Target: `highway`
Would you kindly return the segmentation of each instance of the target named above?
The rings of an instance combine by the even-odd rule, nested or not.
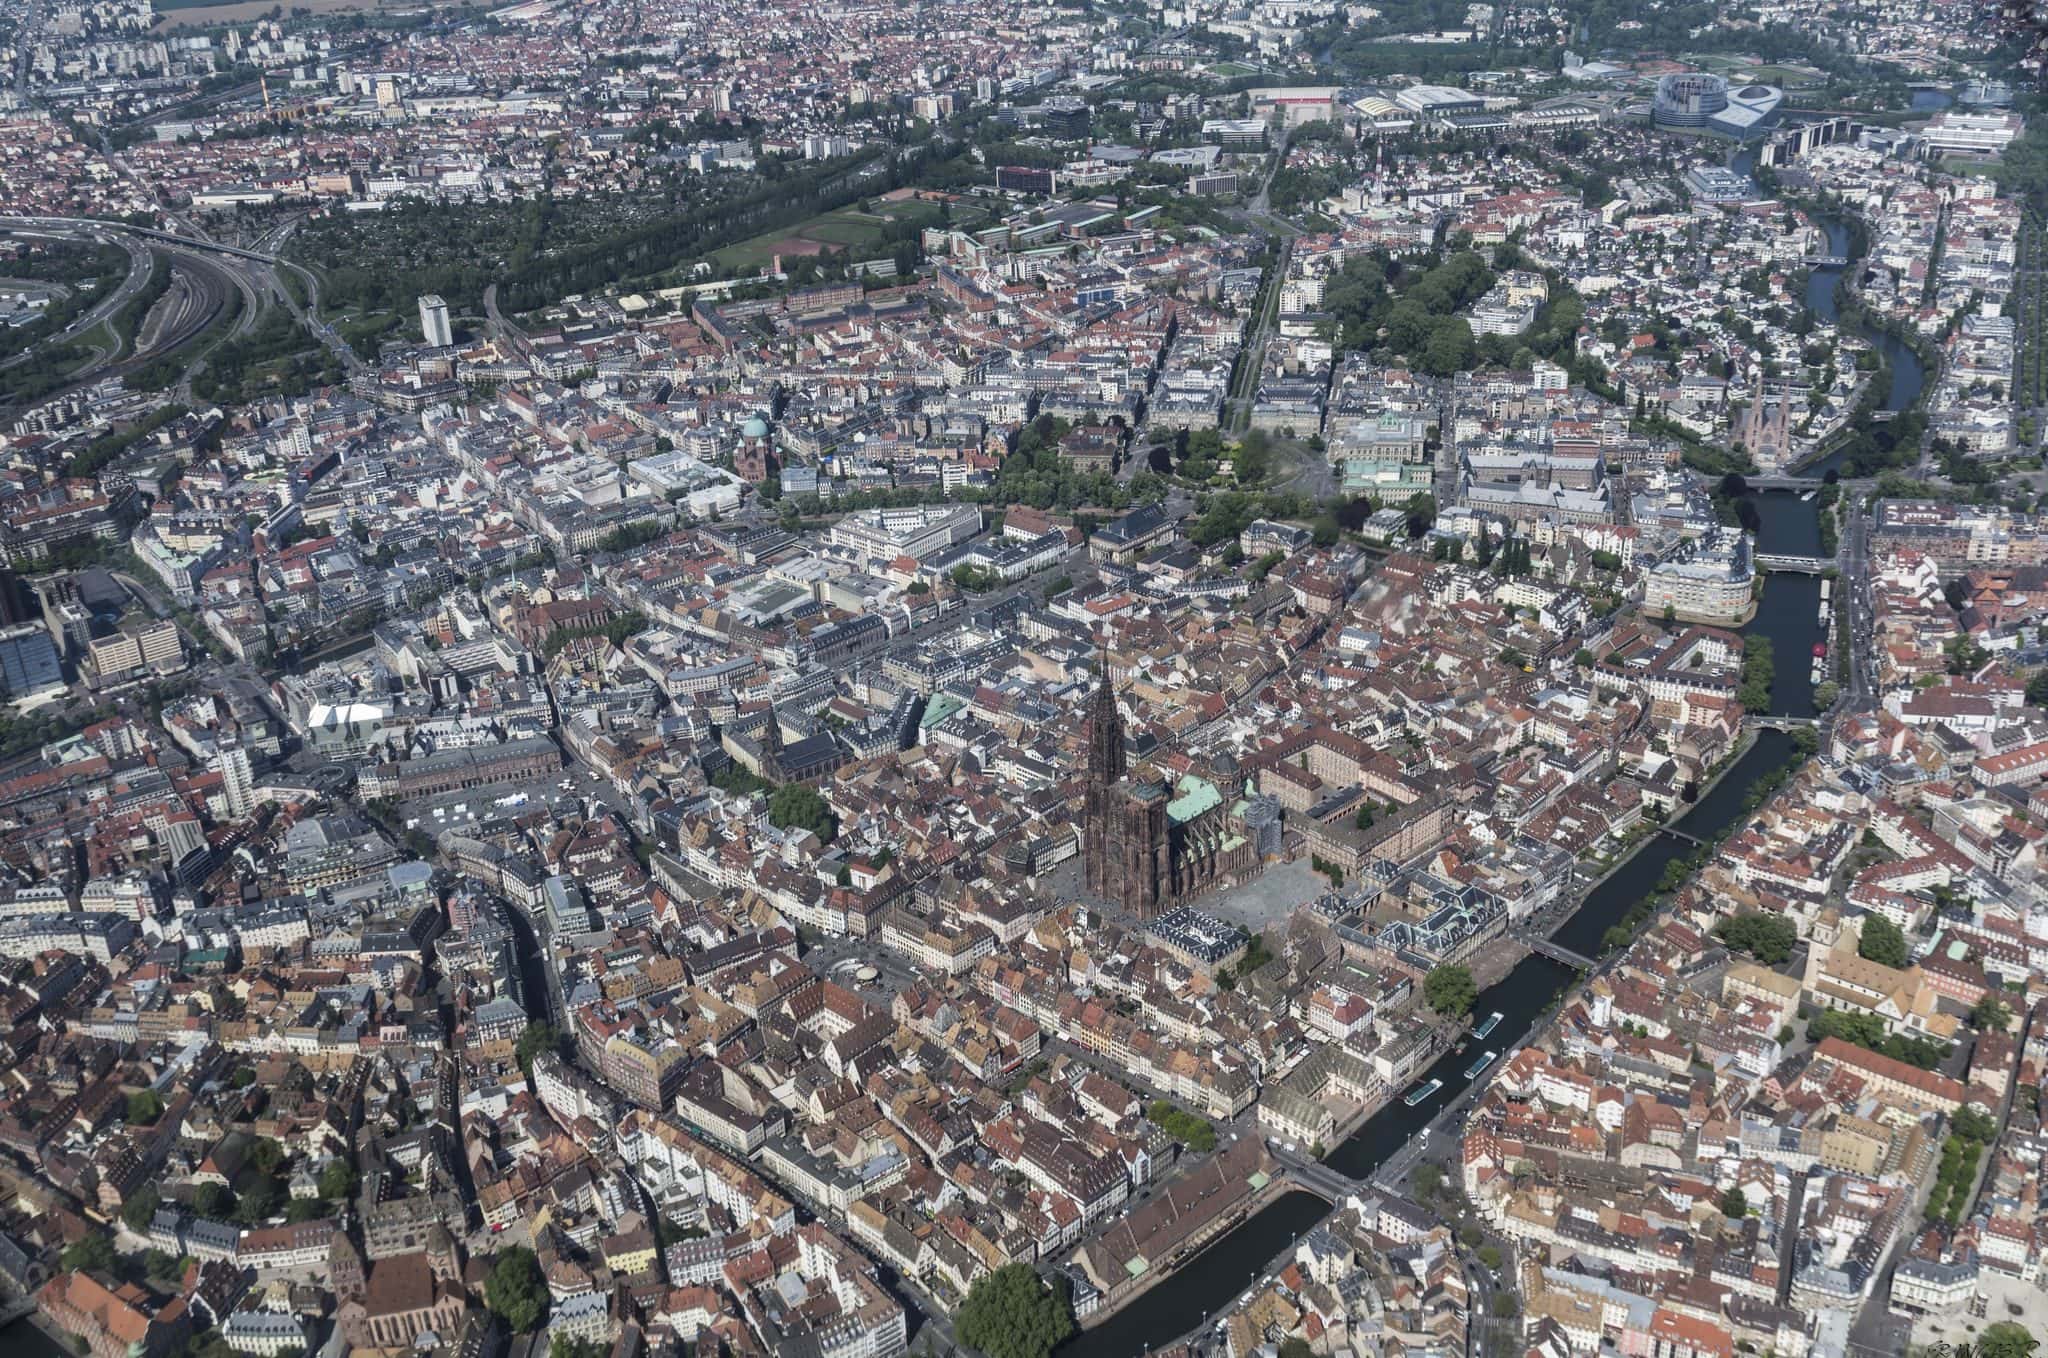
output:
[[[0,215],[0,229],[65,230],[106,238],[115,237],[169,247],[190,279],[189,286],[211,303],[210,314],[218,314],[230,287],[240,291],[244,302],[231,335],[246,335],[258,323],[266,298],[277,297],[323,346],[335,355],[351,375],[368,367],[332,328],[318,318],[319,284],[317,277],[299,265],[274,254],[228,245],[208,239],[120,223],[73,217]],[[303,308],[278,279],[279,270],[290,270],[303,281],[310,306]],[[279,247],[297,225],[296,220],[266,234],[261,241]],[[203,324],[174,327],[176,343],[184,343],[205,328]],[[85,375],[68,390],[100,380],[108,373],[103,366]],[[115,372],[132,370],[133,359],[146,359],[149,354],[138,354],[126,365],[116,365]],[[175,346],[160,342],[153,347],[159,352]],[[188,367],[181,383],[189,380],[192,368]]]
[[[104,357],[77,375],[73,381],[35,402],[36,407],[60,400],[114,376],[126,376],[191,343],[215,323],[238,291],[244,302],[234,331],[222,334],[202,352],[191,355],[176,385],[178,396],[188,395],[190,376],[216,345],[253,323],[255,290],[239,272],[195,250],[174,249],[163,252],[172,256],[174,269],[171,287],[139,327],[134,351],[122,358]]]
[[[95,232],[94,239],[103,240],[114,239],[129,255],[129,270],[125,279],[113,292],[75,319],[72,323],[34,347],[0,363],[0,371],[25,362],[39,349],[65,344],[88,333],[103,323],[146,286],[151,275],[153,257],[149,250],[131,239]]]

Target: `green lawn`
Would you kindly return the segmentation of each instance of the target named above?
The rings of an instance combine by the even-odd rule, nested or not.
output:
[[[878,219],[861,215],[838,214],[805,225],[795,234],[803,239],[845,246],[857,253],[862,249],[878,245],[881,238],[881,228]]]
[[[929,223],[937,222],[940,208],[930,203],[907,200],[877,205],[874,212],[863,212],[857,207],[842,208],[788,228],[767,233],[732,244],[714,252],[714,258],[725,265],[743,269],[755,269],[769,263],[778,246],[787,241],[809,241],[842,249],[856,260],[881,255],[884,228],[890,220]]]
[[[918,199],[905,199],[894,202],[878,204],[876,210],[879,215],[895,221],[913,221],[926,226],[938,224],[942,215],[940,205]],[[968,220],[977,220],[985,214],[980,207],[969,204],[954,204],[953,217],[956,224]]]

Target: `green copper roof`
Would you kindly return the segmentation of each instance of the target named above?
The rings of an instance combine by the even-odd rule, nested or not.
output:
[[[1167,808],[1169,816],[1177,822],[1186,823],[1221,804],[1223,795],[1214,785],[1196,776],[1189,775],[1182,778],[1176,786],[1176,795]]]
[[[941,691],[933,696],[920,722],[921,729],[929,729],[941,723],[967,706],[966,701],[953,694]]]

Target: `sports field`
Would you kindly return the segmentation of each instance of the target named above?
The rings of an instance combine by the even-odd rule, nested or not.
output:
[[[713,253],[718,262],[737,269],[752,270],[768,264],[775,255],[800,256],[844,251],[859,259],[881,255],[884,229],[893,221],[911,221],[921,226],[935,224],[940,218],[939,206],[926,202],[906,200],[874,204],[874,211],[863,211],[858,207],[844,208],[815,217],[793,228],[767,233],[731,245]],[[956,208],[955,221],[961,217]]]

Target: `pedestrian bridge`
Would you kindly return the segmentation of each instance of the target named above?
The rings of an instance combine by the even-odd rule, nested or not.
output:
[[[1845,267],[1850,262],[1846,256],[1834,255],[1810,255],[1805,258],[1805,264],[1811,267]]]
[[[1813,556],[1757,552],[1753,558],[1755,564],[1761,569],[1812,574],[1821,574],[1835,566],[1831,559]]]

